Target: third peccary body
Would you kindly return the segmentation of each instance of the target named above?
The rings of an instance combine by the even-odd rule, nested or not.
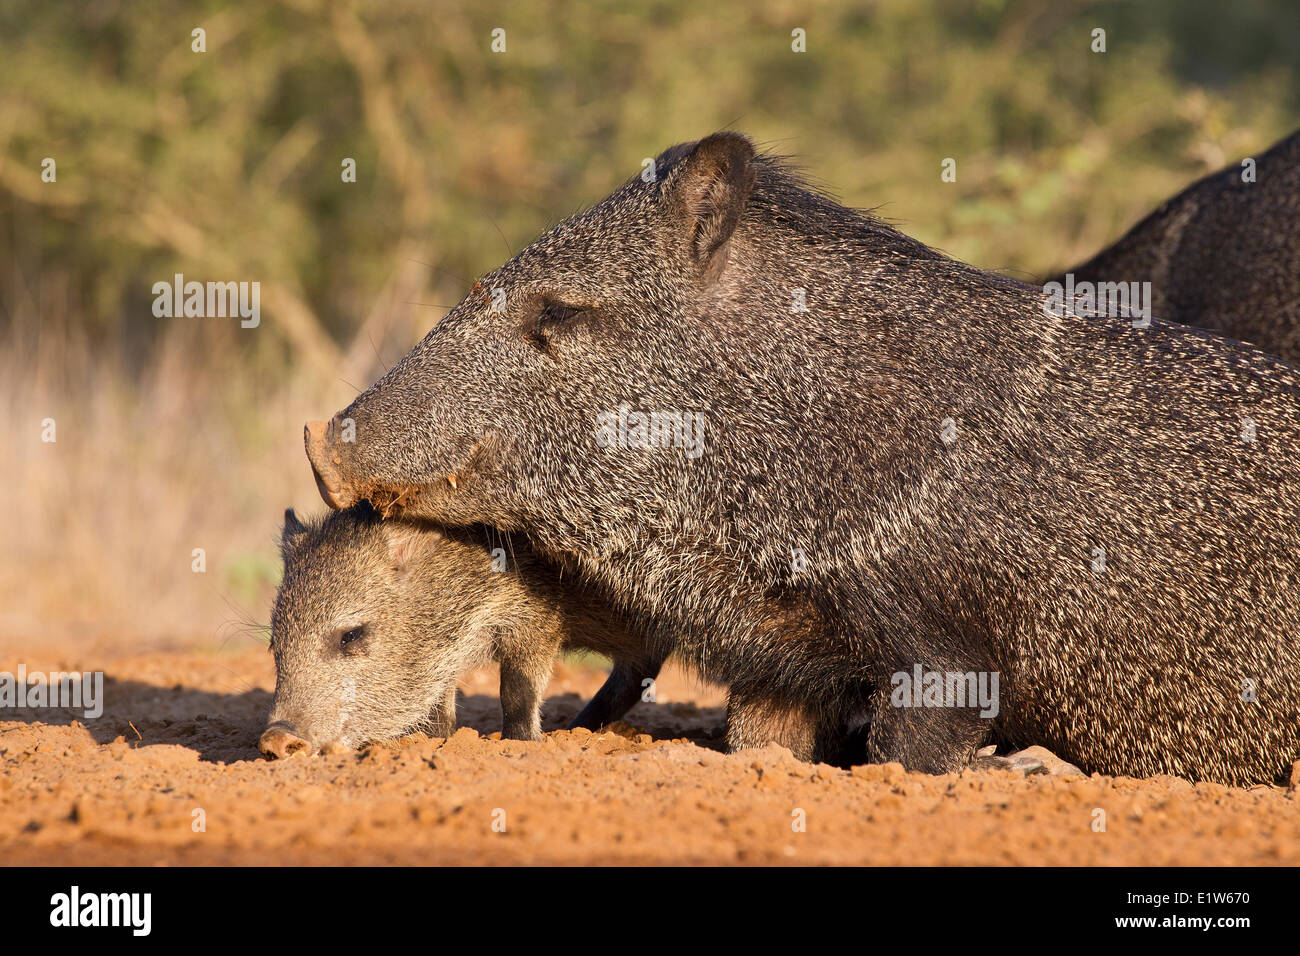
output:
[[[1256,158],[1252,177],[1248,179],[1239,163],[1199,180],[1155,210],[1110,247],[1070,271],[1076,282],[1151,282],[1151,311],[1159,318],[1205,328],[1257,346],[1292,363],[1300,363],[1300,132],[1290,135]]]
[[[324,498],[336,507],[361,499],[444,523],[523,531],[549,553],[562,555],[663,647],[758,710],[798,713],[819,729],[867,722],[866,757],[937,772],[961,767],[986,740],[1044,747],[1088,771],[1135,775],[1166,773],[1231,782],[1275,781],[1300,751],[1300,378],[1295,370],[1259,352],[1177,324],[1046,313],[1042,290],[955,262],[872,218],[819,195],[737,133],[672,148],[594,208],[564,221],[483,280],[408,356],[330,422],[308,425],[308,452]],[[957,674],[999,683],[995,708],[903,690],[919,667],[922,678]],[[751,743],[740,720],[727,727],[731,747]]]
[[[563,647],[589,649],[615,659],[611,679],[572,725],[595,727],[622,716],[639,698],[642,678],[656,676],[660,661],[645,658],[642,639],[605,603],[535,554],[526,541],[507,541],[485,529],[441,529],[415,522],[386,522],[364,504],[305,525],[288,511],[282,541],[285,572],[272,614],[272,643],[277,673],[274,703],[260,749],[274,757],[302,750],[350,748],[420,729],[445,737],[455,725],[456,680],[472,666],[500,662],[503,737],[534,740],[540,736],[540,706],[555,655]]]

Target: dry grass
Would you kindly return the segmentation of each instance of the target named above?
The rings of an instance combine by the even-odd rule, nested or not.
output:
[[[277,369],[272,356],[254,359],[200,320],[181,320],[164,328],[162,339],[142,363],[125,347],[95,353],[84,335],[18,321],[0,352],[0,441],[7,452],[2,477],[11,502],[0,560],[0,635],[55,638],[135,635],[143,641],[256,640],[279,572],[276,540],[283,509],[289,505],[310,511],[321,507],[300,446],[303,421],[334,411],[352,392],[345,384],[310,381],[305,374]],[[44,420],[55,420],[55,442],[43,442]],[[193,570],[197,548],[205,551],[206,571]]]

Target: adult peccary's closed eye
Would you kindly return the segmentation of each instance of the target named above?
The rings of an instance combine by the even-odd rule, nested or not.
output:
[[[564,221],[482,281],[404,360],[329,423],[310,428],[308,451],[324,496],[336,505],[367,497],[388,511],[527,532],[537,545],[573,564],[616,605],[749,710],[797,714],[814,732],[868,722],[866,756],[935,772],[961,767],[987,741],[1043,746],[1087,771],[1135,775],[1170,773],[1237,783],[1281,778],[1300,745],[1300,377],[1260,352],[1182,326],[1046,312],[1042,290],[955,262],[870,217],[818,195],[736,133],[671,149],[593,209]]]
[[[285,571],[272,614],[272,644],[277,674],[274,703],[260,749],[269,756],[284,757],[298,751],[346,749],[420,730],[444,737],[454,729],[456,680],[471,667],[493,661],[500,662],[503,737],[534,740],[540,736],[540,705],[555,654],[564,646],[591,649],[615,658],[610,687],[575,720],[575,725],[595,727],[622,716],[639,698],[642,679],[656,676],[661,661],[644,655],[642,642],[608,606],[537,556],[525,541],[503,541],[483,529],[442,530],[415,522],[382,522],[372,507],[364,504],[306,525],[287,511],[282,541]]]
[[[1151,311],[1159,318],[1204,328],[1250,343],[1291,363],[1300,362],[1300,135],[1298,131],[1262,153],[1201,179],[1160,206],[1107,249],[1069,271],[1075,283],[1151,283]]]

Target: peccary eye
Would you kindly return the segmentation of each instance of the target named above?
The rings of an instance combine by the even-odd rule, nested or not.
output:
[[[366,630],[364,626],[360,626],[345,631],[340,637],[339,641],[339,645],[342,649],[359,640],[365,636]]]
[[[584,308],[573,306],[554,300],[544,301],[529,330],[529,338],[536,347],[545,352],[549,352],[550,346],[549,335],[559,327],[571,322],[586,312]]]
[[[566,322],[582,313],[582,309],[551,300],[544,303],[539,318],[539,324],[546,326],[553,326]]]

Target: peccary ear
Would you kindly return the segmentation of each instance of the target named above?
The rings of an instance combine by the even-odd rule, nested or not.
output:
[[[731,237],[755,182],[754,146],[742,133],[720,132],[701,140],[682,162],[670,187],[674,213],[682,219],[692,258],[706,270]]]
[[[292,549],[301,535],[307,531],[307,527],[298,518],[292,508],[286,508],[284,515],[284,525],[281,538],[281,549],[287,553]]]
[[[388,548],[388,555],[391,566],[397,570],[406,570],[415,556],[426,542],[437,535],[436,531],[413,522],[398,520],[385,521],[383,526]]]

